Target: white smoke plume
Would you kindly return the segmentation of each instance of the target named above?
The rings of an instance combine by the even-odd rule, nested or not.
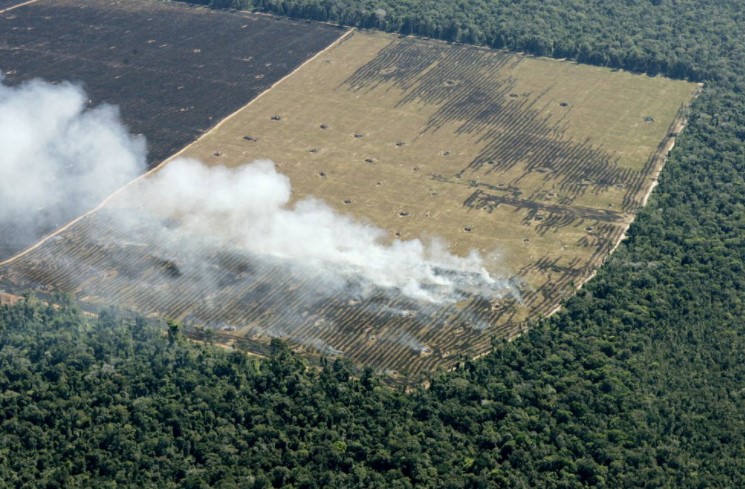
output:
[[[457,301],[467,294],[496,295],[506,289],[505,282],[492,278],[484,267],[483,258],[474,252],[464,258],[451,254],[437,241],[426,243],[416,239],[387,241],[383,230],[340,214],[318,199],[307,197],[291,205],[291,185],[288,177],[278,173],[271,161],[264,160],[234,168],[207,166],[197,160],[179,159],[171,162],[144,183],[131,200],[147,205],[151,212],[176,218],[181,222],[176,231],[196,237],[207,237],[260,256],[269,256],[305,269],[325,270],[325,274],[376,287],[397,289],[410,298],[435,303]]]
[[[27,241],[49,231],[94,206],[114,190],[144,171],[146,150],[144,137],[131,136],[120,120],[118,109],[110,105],[101,105],[94,108],[88,108],[88,98],[81,87],[70,83],[52,84],[37,79],[16,87],[7,86],[0,75],[0,240]]]
[[[221,278],[209,258],[216,248],[232,249],[286,264],[292,273],[321,278],[323,288],[347,288],[352,295],[363,295],[384,289],[393,289],[412,299],[430,303],[451,303],[475,294],[490,297],[508,294],[511,288],[485,271],[484,258],[474,252],[464,257],[453,255],[439,241],[389,240],[385,231],[337,212],[318,199],[308,197],[293,203],[290,179],[278,173],[271,161],[259,161],[236,168],[211,167],[195,160],[177,159],[119,195],[128,212],[110,213],[125,236],[152,251],[157,242],[166,264],[176,257],[180,267],[206,294]],[[84,89],[71,83],[52,84],[37,80],[13,88],[0,82],[0,258],[13,237],[23,236],[28,242],[95,206],[112,192],[141,174],[146,167],[144,137],[129,135],[115,107],[105,104],[91,109]],[[76,258],[59,256],[55,259],[73,272],[86,270],[93,265],[75,262]],[[119,242],[120,248],[132,245]]]

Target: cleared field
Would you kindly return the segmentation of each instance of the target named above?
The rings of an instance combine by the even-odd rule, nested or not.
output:
[[[41,78],[51,81],[75,81],[83,84],[94,105],[103,102],[119,106],[124,120],[131,132],[147,136],[149,164],[156,164],[194,140],[219,121],[245,104],[345,32],[328,25],[296,22],[272,17],[195,8],[180,4],[142,0],[122,1],[41,0],[0,14],[0,66],[7,84],[14,85],[33,78]],[[26,238],[10,241],[17,233],[0,223],[0,261],[32,243]],[[20,2],[0,3],[0,9]]]
[[[321,280],[309,273],[298,278],[281,263],[266,262],[239,250],[214,249],[207,264],[222,280],[206,289],[186,267],[190,250],[164,264],[157,243],[132,243],[132,233],[106,226],[113,208],[98,212],[1,272],[15,284],[73,291],[92,303],[113,301],[140,310],[214,328],[229,327],[231,334],[263,341],[272,336],[286,337],[310,352],[345,355],[355,361],[380,368],[415,373],[453,365],[463,355],[475,356],[487,351],[493,336],[509,337],[521,331],[527,318],[549,313],[593,273],[621,237],[651,187],[674,133],[682,127],[682,110],[700,87],[694,84],[488,50],[357,31],[317,57],[182,153],[216,165],[238,166],[258,158],[271,158],[293,184],[293,200],[315,195],[339,211],[389,231],[389,240],[440,237],[455,254],[464,255],[474,249],[491,258],[485,262],[492,275],[509,278],[519,292],[498,300],[479,297],[449,305],[422,304],[389,290],[361,297],[337,291],[324,293]],[[124,194],[116,207],[129,207]]]

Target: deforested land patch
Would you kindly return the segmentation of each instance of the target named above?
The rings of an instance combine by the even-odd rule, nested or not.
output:
[[[683,127],[688,104],[700,88],[697,84],[497,51],[378,33],[355,32],[308,63],[181,153],[214,166],[238,167],[257,159],[270,159],[292,183],[292,201],[311,196],[321,199],[338,212],[387,231],[387,241],[438,238],[451,253],[462,256],[477,250],[490,274],[504,280],[506,292],[490,296],[476,292],[454,303],[423,303],[396,291],[323,290],[322,276],[290,273],[280,259],[267,260],[224,246],[209,252],[210,283],[186,265],[192,250],[174,254],[166,243],[139,242],[133,233],[110,225],[109,213],[144,205],[129,201],[125,192],[114,205],[90,216],[38,249],[0,271],[2,279],[24,287],[67,291],[90,303],[117,303],[147,314],[175,318],[230,339],[265,342],[274,337],[284,337],[309,354],[340,355],[379,369],[413,374],[453,365],[464,355],[475,356],[488,351],[493,336],[509,338],[523,331],[527,320],[549,314],[596,270],[621,238],[653,184],[671,141]],[[183,216],[161,216],[177,229]],[[188,246],[203,246],[194,239]]]
[[[244,105],[343,34],[345,30],[322,24],[299,22],[262,15],[212,10],[149,0],[118,1],[38,0],[0,14],[0,67],[7,85],[14,86],[35,78],[56,82],[69,81],[81,84],[91,99],[87,102],[92,108],[103,102],[119,106],[123,121],[132,133],[145,135],[148,143],[148,163],[153,166],[196,139],[228,115]],[[33,242],[30,238],[0,222],[0,259],[7,258]],[[70,215],[50,225],[50,230],[75,216]],[[0,10],[23,2],[0,2]]]

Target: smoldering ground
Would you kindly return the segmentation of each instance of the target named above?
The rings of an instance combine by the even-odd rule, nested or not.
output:
[[[278,173],[270,160],[258,161],[235,168],[207,166],[195,160],[181,159],[171,162],[162,170],[131,190],[126,201],[139,203],[136,212],[178,219],[178,225],[138,231],[154,233],[159,241],[204,237],[214,243],[227,244],[256,256],[270,257],[300,272],[317,271],[327,288],[347,290],[364,295],[366,290],[394,288],[410,298],[427,302],[454,302],[472,294],[494,295],[505,288],[505,282],[493,278],[486,270],[483,257],[474,252],[464,257],[451,254],[436,240],[426,243],[417,239],[387,241],[383,230],[338,213],[320,200],[310,197],[291,204],[291,184],[287,177]]]
[[[454,304],[478,296],[485,300],[513,293],[511,285],[488,274],[486,259],[474,253],[462,258],[451,254],[435,241],[390,241],[382,230],[340,214],[315,198],[308,198],[292,203],[290,180],[277,172],[272,161],[260,161],[233,168],[207,166],[195,160],[173,160],[152,176],[137,182],[87,219],[78,231],[63,234],[53,243],[54,251],[47,254],[60,267],[77,272],[74,288],[97,302],[120,304],[147,314],[181,318],[190,326],[224,329],[249,338],[281,337],[289,339],[325,354],[339,354],[344,350],[335,340],[342,336],[368,336],[371,341],[409,350],[416,355],[428,350],[426,338],[417,338],[417,331],[447,327],[463,312]],[[83,263],[62,262],[60,257],[84,256]]]

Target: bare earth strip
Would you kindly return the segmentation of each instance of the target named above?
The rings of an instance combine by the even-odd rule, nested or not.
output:
[[[277,335],[289,339],[308,353],[342,354],[359,363],[411,374],[452,366],[464,353],[474,357],[488,350],[493,336],[509,338],[523,330],[526,319],[550,313],[588,279],[617,244],[650,191],[689,101],[700,88],[695,84],[495,51],[367,32],[353,32],[303,66],[179,154],[217,165],[238,166],[259,158],[270,158],[293,183],[293,199],[318,196],[340,212],[389,231],[389,240],[436,237],[445,241],[452,252],[463,255],[474,248],[485,256],[491,273],[511,280],[520,293],[501,299],[474,298],[449,306],[427,306],[395,294],[363,298],[321,294],[312,277],[292,279],[281,265],[257,261],[237,251],[216,255],[214,265],[223,275],[219,290],[205,290],[187,276],[167,276],[155,242],[145,248],[126,244],[127,236],[107,225],[108,205],[0,271],[1,278],[25,286],[72,291],[92,303],[116,302],[144,313],[176,318],[213,329],[231,325],[232,334],[261,342]],[[127,192],[122,192],[115,205],[127,207]],[[74,256],[75,270],[59,259]]]

